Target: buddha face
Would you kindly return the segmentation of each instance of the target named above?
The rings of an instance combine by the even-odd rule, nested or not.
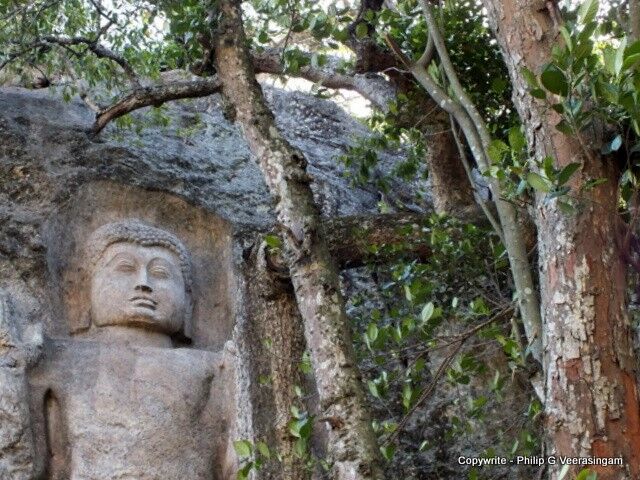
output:
[[[185,285],[178,257],[170,250],[157,246],[147,247],[132,243],[121,242],[110,245],[103,253],[93,272],[91,286],[91,308],[93,324],[97,326],[115,325],[142,328],[171,335],[181,330],[187,309],[188,301]]]

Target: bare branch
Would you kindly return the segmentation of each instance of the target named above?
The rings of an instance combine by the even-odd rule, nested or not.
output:
[[[94,0],[90,0],[91,3],[94,7],[100,16],[106,19],[108,24],[115,24],[119,26],[114,17],[108,15],[104,10],[99,1]]]
[[[405,427],[412,416],[431,395],[434,391],[440,378],[444,375],[454,359],[460,351],[467,340],[484,328],[502,318],[506,314],[513,312],[513,305],[508,305],[489,319],[458,335],[450,342],[446,346],[454,345],[453,347],[443,360],[434,374],[429,386],[423,391],[412,407],[399,422],[397,427],[388,438],[385,444],[393,443]]]
[[[221,87],[220,83],[216,77],[187,81],[182,81],[170,82],[149,87],[142,87],[135,90],[131,93],[110,106],[102,110],[96,115],[96,119],[92,129],[94,134],[99,133],[108,123],[117,118],[139,109],[150,106],[157,107],[168,101],[189,98],[196,98],[210,95],[219,91]]]
[[[337,69],[338,59],[328,59],[327,66],[318,68],[308,65],[301,68],[295,73],[286,72],[282,63],[282,49],[270,49],[263,52],[252,54],[252,61],[256,72],[300,77],[319,84],[327,88],[352,90],[363,96],[378,108],[384,111],[388,110],[388,103],[395,98],[396,90],[387,80],[380,75],[375,74],[339,73]]]
[[[428,38],[427,44],[423,53],[420,58],[416,61],[416,65],[423,67],[427,67],[433,58],[435,51],[435,44],[432,36],[430,34]]]
[[[463,166],[474,191],[474,194],[476,201],[480,206],[494,230],[500,238],[502,243],[505,244],[504,236],[501,225],[490,210],[486,202],[481,197],[477,191],[472,174],[472,169],[465,152],[464,145],[459,137],[456,124],[453,115],[450,115],[450,119],[453,135]]]
[[[35,42],[34,45],[51,44],[55,44],[67,47],[77,45],[86,45],[90,51],[100,58],[106,58],[118,64],[123,70],[134,88],[140,87],[140,83],[135,72],[126,59],[99,43],[98,40],[104,29],[104,26],[97,38],[93,40],[85,37],[60,37],[48,35],[41,38],[39,42]]]

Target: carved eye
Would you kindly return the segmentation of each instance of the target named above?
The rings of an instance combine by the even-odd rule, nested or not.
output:
[[[163,267],[159,266],[153,266],[155,267],[151,268],[150,273],[153,277],[162,279],[166,279],[170,277],[170,273],[169,270]]]
[[[116,265],[116,271],[124,273],[134,273],[136,268],[134,263],[130,261],[124,260],[119,262]]]

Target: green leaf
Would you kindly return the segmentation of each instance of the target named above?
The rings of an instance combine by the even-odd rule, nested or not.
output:
[[[542,100],[546,99],[546,92],[543,90],[539,88],[538,88],[530,90],[530,94],[535,98],[542,99]]]
[[[536,76],[532,71],[525,67],[523,67],[521,72],[522,72],[523,77],[529,86],[530,88],[534,89],[539,88],[539,85],[538,80]]]
[[[311,360],[308,350],[303,353],[302,359],[299,366],[300,370],[305,374],[310,374],[313,370],[311,362]]]
[[[608,180],[605,178],[600,178],[596,179],[593,179],[586,182],[582,188],[583,191],[588,191],[598,186],[607,182]]]
[[[570,53],[573,49],[573,42],[570,34],[565,25],[562,25],[559,29],[561,34],[563,37],[566,46]]]
[[[526,140],[524,136],[521,131],[520,127],[512,127],[509,131],[508,136],[510,145],[512,150],[516,151],[520,151],[524,148],[526,144]]]
[[[610,45],[606,45],[602,52],[605,67],[608,72],[613,75],[615,74],[615,67],[616,51]]]
[[[569,203],[564,201],[558,200],[558,205],[561,211],[565,214],[571,214],[575,212],[575,208]]]
[[[542,167],[545,175],[547,179],[551,179],[554,177],[555,173],[554,165],[554,161],[553,157],[549,156],[547,156],[543,159],[542,163]]]
[[[625,56],[625,60],[628,57],[635,55],[640,54],[640,40],[637,40],[626,48],[624,56]]]
[[[556,129],[566,135],[573,135],[574,131],[574,130],[571,126],[567,121],[563,119],[556,125]]]
[[[571,465],[565,464],[561,469],[558,475],[558,479],[556,480],[561,480],[566,476],[569,471]]]
[[[247,480],[251,471],[254,467],[254,462],[249,462],[246,464],[238,471],[237,476],[237,480]]]
[[[377,339],[378,335],[378,328],[376,324],[374,323],[370,323],[367,329],[367,336],[370,342],[374,342]]]
[[[589,46],[588,50],[589,54],[593,48],[593,43],[591,40],[599,26],[599,22],[595,21],[587,23],[582,30],[579,35],[578,43]]]
[[[558,174],[557,181],[558,185],[564,185],[576,171],[580,168],[581,164],[579,163],[571,163],[563,168],[561,172]]]
[[[578,474],[575,479],[576,480],[596,480],[597,478],[597,474],[589,469],[582,469]]]
[[[299,438],[296,442],[294,446],[294,451],[295,455],[299,458],[304,458],[307,452],[307,443],[305,439],[301,438]]]
[[[380,450],[383,456],[387,461],[391,461],[395,452],[395,447],[392,445],[388,445],[386,446],[382,446],[381,445]]]
[[[488,148],[488,154],[493,164],[494,163],[499,163],[502,161],[503,157],[509,150],[509,146],[502,141],[497,139],[492,140]]]
[[[257,445],[258,450],[262,456],[263,456],[268,459],[270,458],[271,454],[268,446],[264,442],[260,441]]]
[[[614,71],[616,75],[620,75],[624,62],[624,55],[626,47],[627,41],[626,37],[622,39],[617,50],[616,51],[614,65]]]
[[[300,422],[294,419],[289,422],[288,427],[289,433],[293,436],[297,438],[301,438],[300,430],[301,426]]]
[[[627,70],[629,69],[637,63],[640,59],[640,53],[635,53],[637,54],[630,55],[626,57],[625,58],[623,62],[622,68],[623,70]]]
[[[414,297],[410,287],[409,285],[404,285],[404,290],[406,299],[410,302],[413,302]]]
[[[240,459],[245,458],[251,456],[252,446],[251,442],[244,440],[239,440],[234,442],[234,448],[237,454]]]
[[[549,64],[542,73],[540,79],[543,86],[551,92],[563,96],[567,96],[569,87],[565,74],[556,66],[552,64]]]
[[[312,417],[308,418],[305,418],[298,421],[299,425],[299,430],[301,438],[308,439],[310,438],[312,431],[313,424]]]
[[[355,34],[358,39],[362,39],[368,36],[368,27],[366,23],[362,22],[360,22],[356,27]]]
[[[598,0],[586,0],[580,7],[578,13],[578,22],[583,25],[593,21],[598,13],[599,4]]]
[[[380,395],[377,386],[373,381],[369,380],[367,383],[370,393],[376,398],[380,398]]]
[[[421,319],[423,323],[428,321],[433,315],[434,311],[434,306],[433,302],[428,302],[423,308],[421,312]]]
[[[534,172],[529,172],[527,175],[527,181],[531,187],[538,191],[542,192],[547,193],[551,190],[551,187],[546,179],[540,175]]]
[[[265,241],[269,247],[274,248],[279,248],[282,246],[282,242],[280,238],[278,236],[274,235],[266,235],[265,237]]]
[[[413,394],[413,389],[411,385],[407,383],[406,383],[403,388],[402,397],[402,403],[406,410],[409,410],[410,407]]]

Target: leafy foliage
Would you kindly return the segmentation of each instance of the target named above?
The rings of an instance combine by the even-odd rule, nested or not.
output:
[[[475,448],[487,455],[535,454],[539,451],[538,424],[541,408],[525,381],[532,371],[513,310],[512,286],[503,245],[487,230],[433,215],[417,228],[431,252],[430,259],[406,259],[389,266],[372,265],[362,274],[367,280],[367,289],[350,289],[350,315],[357,338],[355,347],[365,374],[365,383],[376,412],[375,430],[381,441],[381,453],[393,466],[422,465],[443,447],[425,437],[419,429],[407,428],[417,410],[440,422],[442,444],[461,443],[488,428],[493,433]],[[126,64],[143,82],[156,79],[165,71],[180,68],[202,75],[213,75],[210,50],[217,19],[213,3],[196,0],[129,1],[111,0],[108,10],[95,0],[37,0],[30,2],[0,1],[0,63],[4,77],[24,77],[22,83],[33,84],[34,73],[62,90],[66,97],[89,90],[100,99],[109,100],[132,88]],[[611,9],[601,13],[596,0],[586,0],[577,11],[567,12],[567,21],[560,29],[562,41],[554,50],[551,62],[540,72],[524,72],[532,96],[548,103],[562,118],[557,130],[581,139],[587,130],[597,130],[598,145],[584,144],[585,151],[622,163],[621,198],[629,203],[638,183],[640,142],[640,42],[630,43]],[[418,0],[399,0],[393,7],[361,11],[351,2],[314,2],[310,0],[253,0],[245,3],[248,38],[255,53],[276,47],[287,76],[299,74],[305,67],[332,68],[337,73],[352,73],[356,67],[355,45],[368,42],[384,50],[383,35],[388,34],[416,61],[423,53],[428,33]],[[478,0],[445,0],[439,12],[447,48],[464,85],[489,125],[494,139],[490,146],[491,166],[484,174],[501,180],[509,201],[525,201],[532,190],[557,199],[568,213],[575,207],[568,196],[580,194],[573,187],[582,165],[576,162],[557,169],[551,156],[534,165],[511,103],[511,86],[496,43],[492,40]],[[359,141],[342,157],[355,183],[370,183],[384,195],[391,182],[427,176],[423,160],[428,150],[429,130],[422,127],[432,112],[415,112],[423,92],[409,88],[388,105],[386,114],[375,110],[367,122],[376,135]],[[320,463],[309,445],[315,419],[304,406],[302,388],[297,386],[299,403],[292,408],[288,432],[295,442],[295,454],[312,469]],[[263,441],[237,440],[233,446],[242,462],[241,479],[268,461],[278,461],[278,453]],[[406,151],[406,159],[385,176],[376,172],[380,151],[391,148]],[[505,420],[492,418],[517,396],[525,397],[526,409]],[[407,247],[402,245],[371,245],[372,252]],[[118,119],[121,127],[140,127],[132,117]],[[281,249],[280,238],[270,235],[266,240],[271,249]],[[152,109],[153,121],[167,124],[161,109]],[[113,52],[112,58],[94,54],[98,44]],[[586,179],[579,189],[594,188],[602,179]],[[436,60],[429,69],[435,79],[442,77]],[[440,413],[427,401],[434,395],[443,407]],[[396,67],[382,73],[403,79]],[[307,357],[300,366],[306,374],[311,370]],[[585,470],[577,478],[592,480],[592,474]],[[421,478],[414,468],[405,478]],[[481,478],[481,473],[471,470],[468,478]],[[414,192],[417,205],[422,203],[421,192]]]
[[[495,424],[491,413],[516,392],[526,396],[527,389],[514,380],[527,372],[526,352],[518,330],[513,328],[508,266],[502,245],[486,230],[434,215],[419,227],[432,254],[426,261],[407,260],[388,266],[372,266],[363,276],[373,283],[365,290],[354,289],[348,310],[360,335],[355,346],[363,364],[368,390],[378,413],[375,428],[380,438],[384,456],[394,462],[394,472],[398,473],[398,465],[420,465],[430,456],[472,438],[477,451],[492,455],[534,454],[538,449],[537,430],[541,405],[533,399],[527,408],[512,419],[520,427],[513,432],[502,431],[503,423]],[[434,433],[406,427],[416,411],[436,412],[439,405],[446,405],[450,413],[439,421],[431,416],[432,430],[442,429],[443,440],[447,445],[432,443]],[[473,436],[486,428],[487,421],[495,431],[495,437],[482,439]],[[402,249],[402,245],[376,245],[374,249],[395,248]],[[407,239],[416,232],[407,228]],[[414,478],[407,469],[403,478]]]
[[[532,72],[525,72],[533,95],[548,102],[549,106],[561,116],[561,120],[555,127],[562,133],[578,139],[587,157],[591,155],[605,155],[610,162],[618,162],[623,170],[620,187],[623,201],[628,202],[638,186],[638,167],[640,147],[640,99],[638,95],[640,84],[640,42],[630,43],[621,29],[609,22],[597,19],[599,8],[598,0],[586,0],[575,13],[575,20],[566,22],[560,29],[563,43],[554,47],[552,59],[538,77]],[[536,190],[555,195],[569,193],[569,188],[564,186],[581,165],[572,163],[559,172],[552,169],[553,159],[543,162],[542,169],[545,175],[533,186]],[[573,193],[578,197],[581,190],[592,188],[606,180],[593,177],[584,181]],[[586,138],[597,139],[597,144],[587,142]],[[557,188],[550,187],[555,178]]]

